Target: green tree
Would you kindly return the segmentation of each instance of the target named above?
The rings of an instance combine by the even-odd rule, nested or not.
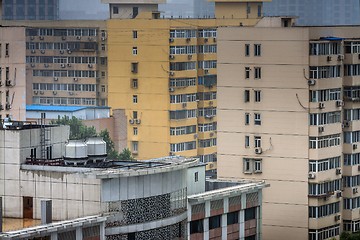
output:
[[[360,240],[360,233],[355,233],[343,232],[340,237],[340,240]]]
[[[128,161],[132,161],[136,160],[132,157],[131,151],[127,148],[126,148],[119,154],[119,158],[117,159],[122,160]]]

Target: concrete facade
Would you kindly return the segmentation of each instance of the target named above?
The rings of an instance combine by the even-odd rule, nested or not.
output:
[[[218,130],[218,177],[228,179],[262,179],[271,184],[271,188],[265,189],[263,195],[263,225],[264,239],[325,239],[334,237],[338,239],[342,230],[351,231],[358,231],[358,206],[349,203],[358,198],[356,179],[358,175],[357,146],[357,118],[354,114],[358,110],[357,99],[358,73],[356,69],[359,64],[359,27],[340,27],[284,28],[284,21],[277,27],[266,27],[264,22],[260,22],[258,27],[232,28],[221,28],[219,32],[218,75],[220,80],[218,84],[218,112],[220,120]],[[276,22],[265,20],[272,25]]]

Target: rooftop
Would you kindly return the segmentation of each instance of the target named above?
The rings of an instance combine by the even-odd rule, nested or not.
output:
[[[75,112],[80,110],[89,109],[110,109],[110,107],[105,107],[99,106],[93,107],[95,106],[62,106],[44,105],[27,105],[26,107],[26,111],[45,111],[64,112]]]

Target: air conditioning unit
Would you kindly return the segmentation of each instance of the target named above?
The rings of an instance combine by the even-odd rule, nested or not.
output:
[[[44,36],[39,36],[40,41],[41,40],[44,40]]]
[[[214,132],[211,132],[210,135],[210,137],[213,137],[214,136]]]
[[[308,178],[311,179],[315,179],[316,178],[316,174],[312,172],[311,171],[308,175]]]
[[[359,53],[358,58],[360,61],[360,55]]]
[[[72,51],[71,50],[67,50],[68,55],[69,54],[72,54]]]
[[[344,106],[344,102],[341,100],[337,100],[336,102],[336,106],[339,107],[340,107]]]
[[[106,40],[106,37],[102,37],[101,40],[104,41]]]
[[[62,36],[62,40],[66,40],[66,36]]]
[[[207,70],[206,68],[204,71],[204,74],[208,74],[209,72],[208,68]]]
[[[57,95],[57,91],[53,91],[53,95]]]
[[[208,164],[209,168],[213,168],[214,166],[214,164],[212,163],[210,163]]]
[[[186,38],[186,42],[190,42],[191,40],[191,38]]]
[[[339,191],[337,192],[336,193],[336,197],[338,198],[342,197],[342,193],[343,192]]]
[[[36,52],[35,48],[34,50],[33,48],[31,51],[32,54],[35,54]]]
[[[89,69],[90,68],[93,68],[93,64],[88,64]]]
[[[188,60],[191,60],[192,59],[192,55],[190,53],[188,56]]]
[[[174,156],[176,154],[173,152],[169,152],[169,156]]]
[[[256,147],[254,151],[256,155],[257,154],[262,154],[262,148],[260,147]]]
[[[30,36],[30,40],[34,40],[34,36]]]
[[[174,88],[170,87],[169,90],[169,92],[174,92],[176,90]]]
[[[66,65],[69,67],[71,67],[71,64],[69,63]]]
[[[12,86],[11,80],[6,80],[5,82],[5,86]]]
[[[354,151],[355,150],[356,150],[358,146],[356,145],[358,144],[353,144],[352,146]]]
[[[175,60],[175,56],[173,55],[169,55],[169,59],[173,60],[174,58]]]
[[[340,170],[342,169],[338,168],[336,170],[336,174],[339,175],[340,175],[342,171]]]
[[[187,107],[187,103],[182,103],[182,107],[185,108]]]
[[[78,80],[78,78],[73,78],[73,79],[76,83]]]
[[[45,63],[44,66],[46,68],[50,67],[49,66],[49,64]]]
[[[332,59],[332,57],[331,56],[327,56],[327,61],[331,61]]]
[[[335,215],[334,219],[335,221],[339,221],[341,219],[341,215]]]
[[[342,127],[345,128],[351,127],[350,126],[350,121],[343,121]]]
[[[141,120],[139,119],[135,119],[135,123],[137,124],[141,124]]]
[[[358,189],[359,188],[355,187],[352,189],[353,193],[354,194],[358,193]]]
[[[194,139],[197,139],[198,138],[198,134],[194,134]]]
[[[59,80],[58,77],[54,77],[54,81],[58,81]]]
[[[45,54],[45,50],[43,50],[39,51],[43,54]]]
[[[217,38],[215,36],[213,39],[213,42],[217,42]]]
[[[338,55],[338,61],[343,61],[344,59],[344,55]]]
[[[33,91],[34,95],[38,95],[38,90],[35,90]]]
[[[64,50],[60,50],[60,52],[59,50],[60,54],[64,54]]]
[[[11,104],[7,103],[6,102],[5,109],[7,110],[11,110]]]
[[[211,115],[205,115],[205,118],[207,119],[211,119],[215,116]]]
[[[74,95],[74,92],[69,92],[69,95]]]
[[[173,38],[169,38],[169,42],[172,43],[174,42],[174,39]]]
[[[130,124],[134,124],[134,120],[132,119],[130,119],[129,122]]]
[[[360,165],[358,165],[358,171],[360,171]]]
[[[33,67],[34,69],[35,65],[34,62],[33,64],[32,62],[31,67]]]
[[[94,39],[92,37],[88,37],[89,42],[90,41],[93,41]]]
[[[38,92],[42,95],[44,94],[44,91],[42,91]]]
[[[67,66],[65,64],[61,64],[60,66],[61,68],[65,68]]]
[[[315,79],[312,79],[308,80],[308,85],[310,86],[314,86],[316,84],[316,80]]]
[[[205,38],[204,41],[205,43],[208,42],[208,38]]]
[[[324,132],[324,127],[323,126],[319,126],[318,129],[319,134],[320,133]]]
[[[319,109],[324,109],[325,108],[325,104],[321,102],[319,104]]]
[[[81,36],[77,36],[76,38],[77,40],[81,40]]]
[[[171,71],[172,72],[169,72],[170,77],[171,76],[174,76],[175,74],[175,73]]]

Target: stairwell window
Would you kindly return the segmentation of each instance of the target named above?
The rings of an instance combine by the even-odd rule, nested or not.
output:
[[[9,57],[9,51],[10,51],[9,47],[9,43],[6,43],[5,46],[5,57]]]
[[[250,71],[251,71],[250,67],[245,67],[245,79],[249,79],[250,77]]]
[[[133,33],[133,39],[137,39],[138,37],[138,33],[135,29],[132,33]]]
[[[261,91],[259,90],[255,90],[254,92],[255,98],[255,102],[261,102]]]
[[[119,8],[116,6],[114,6],[113,9],[113,14],[119,14]]]
[[[137,95],[133,95],[133,103],[136,104],[138,103],[138,96]]]
[[[137,55],[138,54],[138,50],[137,47],[133,47],[132,52],[133,55]]]
[[[133,62],[132,64],[131,62],[131,72],[134,73],[138,73],[138,63],[137,62]]]
[[[254,116],[254,124],[257,125],[261,125],[261,114],[257,113],[255,113]]]
[[[244,100],[245,102],[249,102],[250,100],[250,90],[245,90],[244,93]]]
[[[254,44],[254,56],[261,56],[261,44]]]
[[[249,113],[245,113],[245,125],[249,125],[250,123],[250,114]]]
[[[250,137],[249,136],[245,136],[245,148],[249,148],[250,146]]]

